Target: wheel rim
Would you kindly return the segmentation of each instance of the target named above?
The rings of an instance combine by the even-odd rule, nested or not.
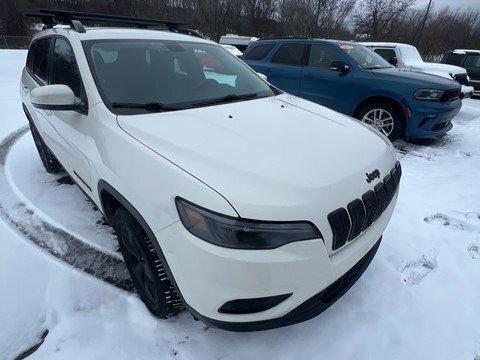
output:
[[[363,122],[373,127],[383,133],[387,137],[393,132],[394,126],[394,120],[392,115],[386,110],[380,108],[376,108],[369,111],[363,116],[362,121]]]
[[[123,246],[125,251],[123,253],[126,258],[126,263],[130,270],[133,281],[146,298],[146,300],[152,304],[156,304],[158,299],[154,278],[154,276],[146,258],[144,255],[140,245],[133,237],[124,225],[121,230],[121,237]]]

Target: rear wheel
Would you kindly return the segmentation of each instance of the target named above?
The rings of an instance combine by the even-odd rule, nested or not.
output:
[[[38,152],[42,162],[45,168],[48,173],[58,173],[64,170],[63,168],[51,151],[43,141],[38,131],[33,123],[30,120],[29,123],[30,129]]]
[[[369,125],[375,128],[386,136],[392,141],[396,140],[402,135],[402,125],[401,116],[396,109],[386,103],[376,103],[365,106],[359,114],[358,119],[364,123]]]
[[[167,318],[175,315],[180,311],[184,309],[184,305],[167,274],[154,246],[143,229],[131,214],[123,208],[118,208],[115,213],[114,218],[114,227],[119,243],[120,249],[124,258],[126,265],[138,294],[152,314],[160,318]]]

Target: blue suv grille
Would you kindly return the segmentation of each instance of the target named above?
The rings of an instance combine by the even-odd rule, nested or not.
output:
[[[329,222],[332,229],[333,236],[332,249],[336,250],[345,245],[347,241],[351,241],[357,237],[378,219],[388,206],[392,200],[398,188],[402,172],[400,163],[397,161],[394,168],[386,175],[382,181],[375,185],[374,191],[370,190],[363,194],[361,199],[355,199],[347,205],[347,209],[343,208],[336,209],[327,216]]]

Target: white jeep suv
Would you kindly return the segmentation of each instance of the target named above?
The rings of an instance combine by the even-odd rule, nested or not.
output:
[[[215,326],[237,331],[258,330],[287,325],[308,319],[322,312],[352,286],[372,260],[396,203],[401,172],[392,144],[376,131],[344,115],[275,89],[241,61],[213,42],[175,32],[143,29],[82,27],[76,21],[71,28],[50,27],[33,36],[21,81],[21,98],[41,160],[48,172],[65,171],[100,210],[115,230],[124,259],[139,296],[154,315],[163,318],[171,316],[186,307],[195,317]]]

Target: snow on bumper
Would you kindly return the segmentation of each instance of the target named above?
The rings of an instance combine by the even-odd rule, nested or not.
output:
[[[398,192],[386,210],[370,228],[339,251],[329,256],[325,243],[332,243],[318,239],[291,243],[273,250],[235,250],[212,245],[190,234],[179,221],[156,233],[157,238],[180,291],[187,304],[192,304],[191,308],[204,317],[215,320],[232,323],[262,321],[282,317],[327,287],[338,279],[357,263],[377,243],[389,221],[396,203]],[[219,313],[218,309],[229,300],[265,297],[293,293],[290,297],[275,307],[261,312],[240,315]]]

